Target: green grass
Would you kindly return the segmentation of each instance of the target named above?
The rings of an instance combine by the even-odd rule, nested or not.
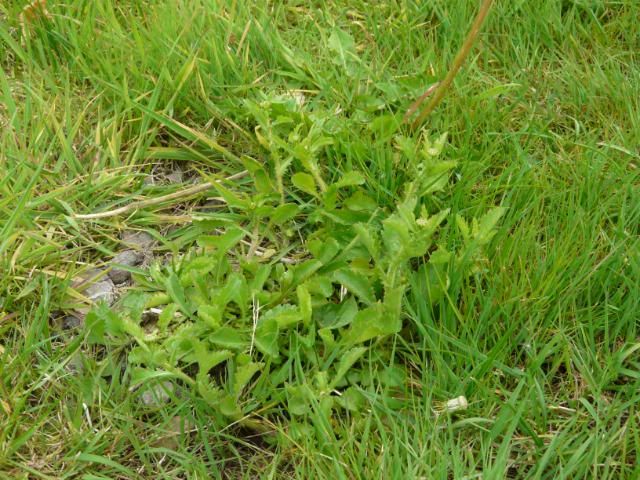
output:
[[[451,267],[446,298],[431,302],[418,275],[411,276],[402,307],[403,332],[373,342],[357,368],[360,376],[369,375],[362,412],[327,415],[315,403],[303,421],[283,410],[264,415],[277,434],[264,436],[232,424],[193,388],[173,395],[160,407],[145,406],[132,385],[132,373],[108,376],[109,370],[132,347],[130,339],[105,347],[90,344],[86,333],[59,332],[52,319],[80,302],[69,293],[73,278],[92,266],[103,266],[117,251],[122,230],[146,230],[160,240],[155,252],[158,257],[200,251],[196,240],[231,221],[255,230],[239,209],[202,212],[202,195],[98,220],[75,218],[178,191],[182,186],[145,184],[145,176],[179,164],[195,180],[226,177],[244,170],[239,157],[248,156],[266,164],[273,161],[256,136],[257,115],[249,106],[302,91],[306,114],[324,119],[334,141],[317,155],[322,175],[329,184],[355,169],[367,179],[360,188],[386,213],[393,209],[412,174],[380,119],[400,115],[430,84],[444,76],[472,20],[478,3],[462,0],[363,2],[260,2],[250,8],[243,2],[205,0],[58,2],[48,5],[52,17],[32,25],[28,39],[21,36],[18,16],[24,2],[10,0],[0,5],[0,436],[0,478],[532,478],[639,478],[640,420],[640,31],[636,1],[548,1],[496,2],[471,57],[454,81],[453,89],[425,124],[431,138],[450,134],[441,158],[458,162],[446,189],[423,200],[430,212],[451,208],[436,241],[454,251],[464,243],[453,216],[480,217],[498,205],[506,209],[482,261],[469,277]],[[293,233],[272,227],[256,230],[279,257],[302,255],[299,237],[313,233],[314,202],[284,177],[286,201],[302,205]],[[465,394],[470,408],[452,415],[438,413],[445,401]],[[247,177],[224,184],[237,192],[252,193],[254,185]],[[280,395],[280,388],[258,382],[255,395]],[[154,277],[141,283],[146,291],[165,289]],[[305,383],[304,369],[290,371],[289,382]],[[416,140],[421,133],[405,130],[404,134]],[[291,358],[301,363],[302,347]]]

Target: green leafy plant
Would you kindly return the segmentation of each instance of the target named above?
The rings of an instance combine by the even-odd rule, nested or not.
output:
[[[445,293],[447,272],[451,265],[471,272],[481,249],[492,237],[501,212],[498,208],[470,226],[460,217],[455,218],[464,240],[464,247],[455,254],[438,245],[440,226],[449,216],[449,209],[430,213],[425,199],[444,189],[456,163],[439,158],[446,136],[432,142],[424,135],[420,141],[401,136],[395,137],[400,166],[409,181],[394,210],[381,205],[362,188],[366,177],[354,170],[330,181],[319,160],[324,147],[334,141],[325,128],[325,117],[298,113],[290,102],[279,101],[248,105],[257,122],[256,134],[269,159],[263,164],[247,157],[242,160],[252,179],[253,188],[248,191],[212,182],[235,216],[234,225],[197,239],[198,249],[166,266],[155,265],[145,283],[156,290],[129,294],[114,311],[102,306],[89,313],[89,341],[104,345],[135,342],[127,357],[134,384],[172,377],[197,393],[231,422],[238,422],[257,430],[268,429],[260,417],[282,422],[290,415],[301,418],[319,414],[327,421],[335,411],[358,411],[364,403],[363,393],[368,387],[364,365],[372,360],[378,369],[381,352],[387,352],[385,339],[401,332],[403,324],[403,299],[415,269],[427,269],[431,294],[434,305]],[[157,314],[148,321],[148,308]],[[295,242],[293,231],[305,240]],[[287,250],[293,255],[275,254]]]

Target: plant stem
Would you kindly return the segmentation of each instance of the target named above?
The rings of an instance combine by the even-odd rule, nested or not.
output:
[[[462,46],[455,57],[454,61],[445,78],[438,86],[426,107],[420,113],[411,126],[416,129],[424,120],[436,107],[444,97],[452,82],[470,52],[477,37],[481,27],[492,5],[492,0],[484,0],[468,34]],[[419,104],[429,96],[430,90],[429,90],[412,106],[409,111],[414,111],[418,108]]]

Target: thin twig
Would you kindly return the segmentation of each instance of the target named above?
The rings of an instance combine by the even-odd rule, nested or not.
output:
[[[213,187],[213,182],[205,182],[182,190],[158,197],[137,201],[116,209],[92,214],[74,214],[74,218],[85,220],[106,218],[116,216],[146,207],[164,203],[168,201],[189,197],[208,190]],[[224,181],[229,181],[244,177],[248,173],[246,170],[230,176],[224,179]],[[222,182],[223,180],[216,180],[216,184]]]
[[[462,46],[458,52],[444,80],[438,85],[434,94],[427,105],[418,116],[412,125],[416,129],[424,120],[436,107],[444,97],[452,82],[470,52],[482,25],[489,11],[492,4],[492,0],[484,0],[468,34]],[[430,96],[431,91],[427,90],[427,92],[410,107],[411,113],[416,110],[423,100]],[[404,121],[408,123],[408,118],[411,114],[408,111]]]
[[[433,84],[413,103],[411,105],[405,114],[403,118],[403,123],[408,123],[410,118],[415,112],[422,104],[426,98],[430,96],[441,83],[437,82]]]

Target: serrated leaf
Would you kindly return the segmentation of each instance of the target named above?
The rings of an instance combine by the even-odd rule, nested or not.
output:
[[[502,216],[503,216],[506,211],[506,209],[502,207],[495,207],[480,218],[478,230],[481,237],[488,239],[492,236],[493,230]]]
[[[313,196],[317,196],[317,189],[315,181],[312,175],[300,172],[293,175],[291,180],[294,186],[299,189]]]
[[[359,172],[355,171],[350,171],[346,173],[333,184],[338,188],[342,188],[350,186],[355,186],[363,184],[366,180],[363,175]]]
[[[175,303],[170,303],[161,310],[163,311],[159,314],[158,321],[158,326],[161,331],[166,331],[167,328],[174,319],[180,307]]]
[[[402,219],[397,216],[391,216],[383,221],[382,238],[387,252],[391,255],[400,256],[404,250],[405,246],[411,245],[412,239],[406,223]]]
[[[277,225],[281,225],[295,217],[298,213],[300,209],[298,205],[290,203],[286,203],[278,206],[272,213],[269,219],[270,223]]]
[[[279,331],[278,324],[275,318],[269,318],[265,319],[260,319],[256,329],[254,342],[257,349],[265,355],[274,359],[279,357],[278,339]]]
[[[470,229],[467,223],[464,218],[460,215],[456,214],[455,220],[456,224],[462,235],[464,240],[467,242],[469,241],[471,233]]]
[[[222,327],[217,330],[206,337],[209,341],[217,345],[234,350],[240,350],[247,346],[247,342],[246,337],[237,330],[230,327]]]
[[[344,201],[344,205],[351,210],[357,211],[368,212],[374,212],[378,207],[377,203],[373,199],[362,192],[358,191]]]
[[[296,266],[293,270],[293,281],[294,285],[299,285],[312,275],[324,265],[319,260],[312,259],[313,260],[308,260]]]
[[[225,361],[233,357],[233,353],[229,350],[218,350],[212,351],[207,348],[203,343],[196,339],[193,344],[195,359],[198,364],[198,371],[197,378],[202,381],[206,381],[210,370]]]
[[[222,320],[222,312],[219,306],[215,305],[199,305],[197,313],[198,317],[208,326],[215,329],[221,326]]]
[[[291,305],[280,305],[271,309],[263,315],[263,319],[275,319],[279,328],[281,329],[285,329],[302,321],[302,315],[298,307]]]
[[[238,400],[235,395],[228,394],[220,398],[217,403],[221,413],[227,417],[232,419],[236,419],[242,416],[242,412],[238,403]]]
[[[353,76],[357,70],[355,68],[359,62],[356,52],[354,39],[350,34],[336,27],[328,39],[328,47],[335,55],[332,59],[334,63],[343,67],[348,76]]]
[[[367,347],[356,347],[351,349],[341,356],[341,358],[336,370],[336,373],[330,385],[330,389],[333,390],[336,386],[342,379],[346,375],[349,370],[360,358],[368,349]]]
[[[245,387],[251,380],[256,373],[263,367],[262,363],[249,362],[249,363],[237,367],[234,376],[234,381],[233,390],[237,399],[241,395],[242,391]]]
[[[323,328],[318,330],[318,334],[322,341],[326,350],[331,352],[335,348],[336,344],[335,338],[334,338],[333,334],[329,328]]]
[[[366,400],[363,394],[355,387],[349,387],[338,397],[336,399],[342,408],[344,408],[353,412],[361,412]]]
[[[344,286],[349,291],[354,294],[363,302],[368,305],[370,305],[376,302],[375,294],[368,278],[363,275],[347,269],[335,271],[333,275],[334,280]]]
[[[329,237],[321,240],[318,239],[308,242],[308,249],[314,257],[324,265],[330,262],[340,251],[340,244],[333,238]]]
[[[251,202],[245,197],[235,193],[229,189],[225,187],[218,182],[214,181],[215,182],[211,182],[213,187],[214,187],[229,206],[243,210],[248,210]]]
[[[193,313],[194,309],[187,300],[184,288],[175,273],[171,273],[165,280],[165,288],[172,301],[178,305],[183,314],[189,316]]]
[[[402,301],[405,290],[405,285],[397,285],[395,286],[390,286],[385,288],[384,297],[384,303],[383,301],[386,316],[385,320],[388,324],[388,328],[393,332],[398,332],[401,328],[401,321]]]
[[[306,286],[304,285],[299,285],[296,289],[296,291],[300,313],[303,322],[307,325],[311,322],[312,314],[312,305],[311,296]]]
[[[382,304],[376,304],[359,312],[355,317],[349,329],[345,334],[344,341],[348,344],[352,345],[370,340],[379,336],[383,336],[397,333],[398,329],[397,321],[394,319],[389,319],[385,314]]]
[[[377,234],[371,226],[364,224],[360,223],[353,226],[357,234],[359,239],[366,248],[373,259],[377,262],[379,257],[379,247]]]
[[[250,294],[255,294],[259,292],[263,289],[265,283],[268,279],[271,274],[272,269],[271,265],[265,264],[260,264],[255,272],[248,285]]]
[[[334,292],[333,284],[330,279],[325,276],[317,275],[308,279],[305,283],[306,287],[308,288],[309,292],[320,296],[324,298],[330,297]]]
[[[255,160],[245,156],[242,158],[243,164],[252,177],[257,191],[264,194],[273,193],[275,192],[275,188],[269,176],[263,166]]]
[[[215,248],[223,253],[227,253],[243,239],[246,234],[242,229],[233,227],[228,229],[224,234],[216,235],[200,236],[197,241],[199,246],[213,248]]]
[[[287,385],[285,391],[286,391],[288,406],[288,412],[294,415],[300,416],[310,412],[309,406],[311,393],[306,385]]]
[[[400,115],[386,114],[377,116],[373,121],[369,123],[369,129],[375,134],[377,141],[385,141],[391,138],[399,129],[402,123],[402,119]]]

